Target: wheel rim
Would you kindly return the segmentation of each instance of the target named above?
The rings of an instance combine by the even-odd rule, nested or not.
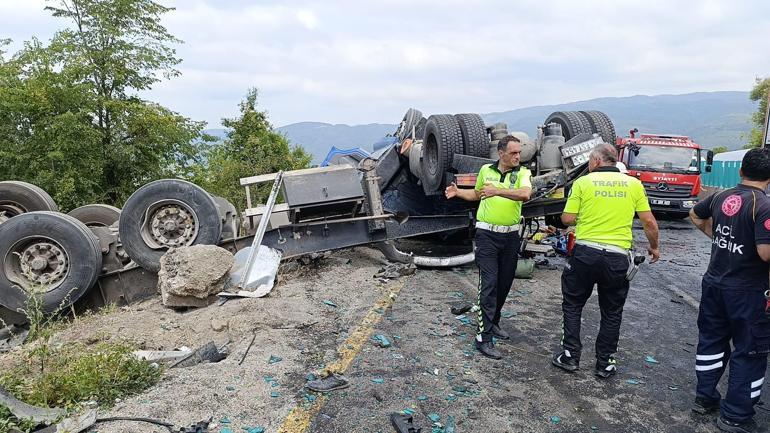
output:
[[[26,212],[26,210],[18,204],[10,202],[0,203],[0,224],[5,223],[8,219]]]
[[[35,291],[48,292],[58,287],[67,277],[70,267],[70,260],[67,251],[57,242],[50,238],[37,236],[20,240],[13,245],[4,258],[4,270],[8,279],[28,291]]]
[[[162,200],[151,205],[147,211],[141,229],[141,236],[145,243],[152,249],[164,249],[192,245],[197,237],[199,226],[198,216],[191,207],[178,200]]]
[[[431,175],[435,175],[437,173],[438,159],[438,144],[435,136],[432,134],[428,136],[427,144],[426,148],[427,164],[428,171]]]

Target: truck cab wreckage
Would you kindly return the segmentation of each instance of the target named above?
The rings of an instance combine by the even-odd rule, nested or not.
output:
[[[376,244],[391,261],[411,262],[419,266],[453,266],[473,261],[473,253],[452,257],[416,256],[398,251],[390,241],[422,235],[473,229],[475,203],[444,199],[444,186],[455,181],[460,188],[473,188],[478,168],[497,159],[497,141],[509,134],[504,123],[487,126],[478,114],[433,115],[426,118],[417,110],[409,109],[395,132],[397,143],[377,151],[356,166],[345,164],[283,172],[280,191],[285,201],[270,208],[254,203],[251,196],[253,186],[276,179],[276,173],[240,179],[247,196],[246,210],[239,216],[234,205],[191,183],[177,179],[156,180],[136,190],[121,210],[105,205],[88,205],[63,215],[46,192],[32,184],[13,181],[0,182],[0,319],[10,325],[27,321],[22,313],[32,292],[42,293],[42,310],[48,314],[71,305],[78,309],[129,303],[155,294],[160,258],[170,248],[200,244],[218,245],[234,254],[252,245],[259,221],[266,217],[267,227],[259,244],[281,251],[283,259],[360,245]],[[521,132],[512,132],[522,143],[521,164],[533,170],[533,197],[523,205],[523,218],[554,220],[563,211],[566,193],[574,180],[587,172],[588,153],[599,143],[616,143],[615,129],[608,116],[598,111],[553,112],[538,129],[534,139]]]

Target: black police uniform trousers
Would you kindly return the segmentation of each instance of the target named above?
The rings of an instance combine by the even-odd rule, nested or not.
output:
[[[597,337],[595,350],[597,360],[604,365],[615,352],[616,353],[623,310],[630,284],[625,278],[629,265],[628,256],[620,253],[593,248],[577,244],[573,250],[573,254],[561,276],[563,300],[563,333],[562,348],[570,351],[571,356],[580,359],[582,344],[580,339],[582,310],[593,291],[593,286],[597,286],[598,298],[601,315],[600,329]]]
[[[730,421],[743,422],[752,418],[755,412],[753,406],[759,401],[767,367],[767,359],[770,346],[770,317],[765,313],[766,301],[764,295],[767,286],[753,287],[725,287],[703,280],[702,291],[698,320],[699,338],[696,357],[696,371],[697,381],[696,396],[716,402],[722,397],[716,387],[729,362],[730,366],[726,398],[721,401],[721,415]]]
[[[477,340],[492,341],[492,326],[499,324],[502,309],[513,283],[520,246],[520,237],[518,232],[499,233],[477,228],[475,236],[475,260],[479,270],[480,282],[479,280],[478,300],[479,310],[477,314],[478,329],[477,334]]]

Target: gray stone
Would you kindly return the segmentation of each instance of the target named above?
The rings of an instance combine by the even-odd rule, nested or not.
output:
[[[196,245],[170,249],[161,259],[158,277],[158,288],[161,293],[163,304],[170,307],[201,307],[209,305],[214,300],[214,295],[222,291],[225,283],[228,279],[228,274],[234,262],[233,256],[229,251],[213,245]]]

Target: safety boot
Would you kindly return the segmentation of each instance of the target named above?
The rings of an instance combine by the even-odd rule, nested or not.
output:
[[[724,432],[735,433],[754,433],[758,431],[758,427],[756,423],[753,419],[739,423],[733,422],[725,419],[721,416],[719,416],[716,421],[717,426],[720,430]]]
[[[714,413],[719,410],[720,404],[720,400],[712,400],[701,397],[696,397],[692,407],[692,412],[701,415],[708,415]]]
[[[489,358],[493,359],[498,360],[502,358],[502,354],[495,347],[493,341],[481,341],[483,342],[476,341],[475,344],[476,349],[483,355]]]

